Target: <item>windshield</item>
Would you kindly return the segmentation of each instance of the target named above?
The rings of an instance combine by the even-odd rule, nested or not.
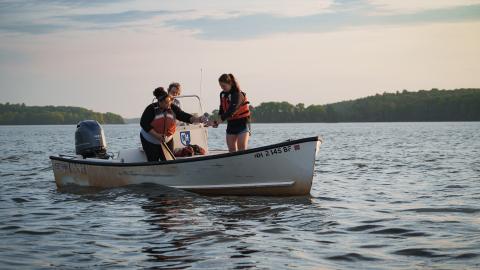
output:
[[[194,95],[190,95],[188,96],[181,96],[175,97],[175,99],[174,103],[178,106],[184,111],[191,114],[196,116],[200,116],[203,115],[203,110],[200,99],[198,96]]]

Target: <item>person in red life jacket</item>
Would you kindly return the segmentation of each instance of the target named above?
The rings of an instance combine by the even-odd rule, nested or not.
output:
[[[157,87],[152,94],[156,97],[156,101],[147,106],[142,115],[140,121],[141,130],[140,135],[141,143],[147,157],[148,161],[167,160],[161,148],[161,143],[164,141],[173,153],[173,136],[176,130],[176,120],[188,123],[198,123],[205,122],[204,116],[200,117],[196,117],[183,111],[177,106],[173,104],[173,97],[168,94],[162,87]]]
[[[241,90],[235,77],[231,74],[222,74],[219,78],[219,83],[222,90],[220,94],[220,104],[219,113],[221,121],[216,121],[208,124],[214,127],[218,127],[218,124],[227,121],[226,139],[229,151],[229,152],[233,152],[247,149],[250,135],[250,114],[249,103],[245,93]]]

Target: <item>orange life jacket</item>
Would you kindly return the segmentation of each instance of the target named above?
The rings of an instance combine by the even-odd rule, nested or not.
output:
[[[157,133],[165,135],[166,137],[170,137],[171,136],[175,133],[176,129],[176,120],[175,113],[170,109],[169,109],[162,111],[158,107],[154,107],[155,111],[155,117],[151,124],[153,128]]]
[[[232,116],[227,119],[228,120],[234,120],[248,117],[251,115],[249,107],[249,103],[246,96],[246,93],[242,92],[240,92],[243,96],[243,100],[238,109],[234,112]],[[230,106],[231,102],[231,93],[227,93],[223,92],[220,95],[221,103],[221,107],[224,113],[227,112]]]

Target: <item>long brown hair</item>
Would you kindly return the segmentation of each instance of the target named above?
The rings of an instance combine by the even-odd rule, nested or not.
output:
[[[218,81],[222,83],[226,83],[232,86],[231,91],[241,91],[240,87],[237,80],[236,79],[233,75],[234,74],[223,74],[219,77]]]

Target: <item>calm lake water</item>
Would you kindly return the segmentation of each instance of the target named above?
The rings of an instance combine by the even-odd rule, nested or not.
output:
[[[370,123],[348,124],[289,124],[253,125],[252,147],[283,141],[287,139],[321,135],[324,140],[315,168],[315,176],[311,196],[283,198],[255,197],[208,197],[157,186],[144,186],[108,189],[74,188],[60,192],[56,189],[48,155],[60,153],[73,153],[75,126],[0,126],[0,269],[71,269],[78,268],[125,269],[182,269],[186,268],[225,269],[458,269],[480,268],[480,122],[469,123]],[[137,125],[106,125],[105,132],[110,151],[139,146]],[[224,127],[210,132],[211,148],[224,148]]]

